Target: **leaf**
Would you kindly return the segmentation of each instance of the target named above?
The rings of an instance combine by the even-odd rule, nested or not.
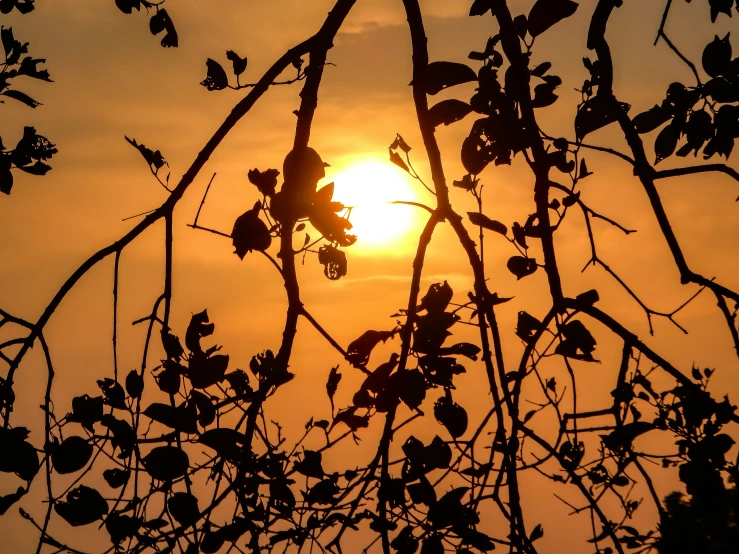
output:
[[[617,120],[618,114],[615,102],[608,102],[599,96],[595,96],[584,102],[580,107],[575,118],[575,129],[578,139],[582,139],[588,134],[604,127]],[[628,111],[629,106],[625,104],[621,104],[620,110]]]
[[[232,62],[234,75],[239,76],[245,71],[248,62],[246,58],[242,58],[232,50],[228,50],[226,53],[226,57]]]
[[[255,169],[249,170],[247,174],[249,181],[256,186],[261,193],[266,196],[274,196],[278,176],[281,174],[277,169],[268,169],[263,172],[256,168]]]
[[[166,161],[159,150],[153,151],[145,146],[144,144],[140,144],[134,139],[124,136],[124,137],[132,146],[138,150],[150,167],[152,171],[156,172],[159,169],[165,165],[168,165]]]
[[[35,108],[41,104],[26,94],[20,91],[14,90],[7,90],[3,92],[2,91],[2,95],[16,100],[32,108]]]
[[[440,398],[434,405],[434,414],[438,422],[444,426],[453,438],[459,438],[466,432],[468,421],[467,414],[463,407],[453,401],[448,390],[447,395]]]
[[[109,486],[114,489],[119,488],[126,484],[130,478],[131,473],[130,470],[124,470],[117,468],[109,469],[103,472],[103,477]]]
[[[199,354],[191,357],[189,364],[189,376],[191,384],[194,388],[203,389],[215,385],[223,380],[229,363],[229,356],[225,355],[215,355],[207,356],[204,354]]]
[[[447,126],[464,118],[472,111],[472,107],[468,104],[459,100],[453,99],[449,99],[440,102],[431,107],[428,112],[429,121],[434,128],[442,124]]]
[[[390,378],[390,386],[398,396],[410,409],[414,409],[421,405],[426,396],[426,382],[423,374],[418,369],[410,370],[406,370],[396,373]]]
[[[389,151],[390,161],[399,167],[404,171],[409,172],[409,168],[397,152],[393,151]]]
[[[89,524],[101,519],[108,513],[108,507],[107,503],[98,490],[82,485],[70,491],[67,495],[66,501],[58,502],[54,505],[56,512],[72,526],[80,526]]]
[[[100,421],[103,416],[103,400],[102,396],[95,397],[91,397],[87,395],[73,398],[72,403],[73,413],[67,416],[68,421],[80,423],[83,427],[92,433],[94,432],[94,423]]]
[[[492,10],[492,0],[474,0],[473,4],[470,9],[469,16],[480,16]]]
[[[654,146],[656,158],[655,164],[656,164],[670,156],[674,153],[680,136],[680,127],[674,123],[672,123],[661,130],[655,141],[655,145]]]
[[[326,385],[327,393],[333,405],[333,398],[337,390],[338,385],[342,378],[342,375],[338,372],[339,366],[337,365],[331,369]]]
[[[635,116],[632,121],[637,132],[637,133],[642,134],[650,132],[656,129],[671,119],[671,115],[669,110],[659,105],[655,105],[650,109]]]
[[[440,61],[430,63],[422,73],[420,86],[425,93],[430,95],[434,95],[447,88],[469,82],[477,81],[477,74],[468,66],[463,64],[452,62]]]
[[[165,35],[161,40],[161,45],[164,47],[178,47],[178,36],[173,23],[166,10],[166,9],[157,8],[157,12],[150,18],[150,31],[155,36],[164,31]]]
[[[538,319],[523,311],[519,311],[518,316],[516,332],[516,335],[523,340],[528,343],[532,340],[536,332],[541,328],[542,324]]]
[[[12,429],[0,428],[0,472],[14,473],[22,479],[30,482],[34,478],[40,467],[39,457],[36,450],[26,439],[29,433],[28,429],[20,426]]]
[[[244,445],[248,442],[246,436],[235,430],[227,428],[217,428],[206,431],[202,434],[198,440],[199,443],[203,444],[216,451],[222,457],[228,460],[236,460],[240,457],[242,449],[239,444]]]
[[[200,511],[198,505],[198,499],[192,494],[185,492],[177,492],[167,499],[167,508],[172,518],[180,524],[186,527],[193,525],[200,518]]]
[[[337,280],[347,274],[347,258],[345,253],[331,244],[320,246],[318,253],[318,262],[324,266],[324,275],[331,280]],[[304,247],[308,244],[310,237],[306,233]]]
[[[189,465],[189,459],[186,453],[182,450],[174,446],[160,446],[152,450],[142,461],[145,468],[152,478],[162,481],[171,481],[184,476],[187,472]]]
[[[372,350],[381,342],[385,342],[390,339],[395,335],[395,331],[382,331],[368,330],[355,340],[350,343],[347,349],[347,358],[352,364],[359,365],[364,365],[369,361]]]
[[[322,454],[319,452],[309,450],[305,450],[303,454],[303,459],[294,463],[293,467],[295,471],[309,477],[320,479],[324,477],[325,473],[322,467]]]
[[[252,209],[247,211],[236,219],[231,235],[234,248],[234,252],[242,261],[246,254],[254,250],[261,251],[266,251],[271,244],[272,240],[269,230],[264,222],[258,217],[261,210],[261,202],[257,201]]]
[[[481,349],[477,345],[470,343],[458,343],[448,347],[440,348],[438,352],[439,356],[454,355],[462,355],[474,361],[478,360],[477,357]]]
[[[516,276],[518,281],[519,280],[534,273],[538,268],[535,258],[527,258],[520,256],[514,256],[508,259],[507,266],[508,270]]]
[[[144,386],[144,382],[142,377],[138,373],[136,370],[131,370],[127,376],[125,382],[126,390],[131,398],[140,398],[142,394]]]
[[[57,473],[64,474],[72,473],[80,470],[85,467],[87,463],[93,455],[93,446],[87,440],[82,437],[76,436],[69,436],[62,443],[53,448],[51,457],[54,469]]]
[[[541,523],[535,526],[535,527],[532,531],[529,538],[530,541],[533,542],[543,537],[544,533]]]
[[[222,90],[228,87],[228,77],[224,69],[219,63],[209,57],[206,62],[207,72],[207,76],[200,84],[205,87],[209,91],[215,91]]]
[[[537,0],[528,15],[528,32],[534,37],[538,36],[560,21],[574,14],[578,7],[577,3],[570,0]]]
[[[103,403],[117,409],[126,409],[125,398],[125,393],[123,387],[117,382],[109,378],[106,378],[96,381],[103,394]]]
[[[453,291],[446,280],[442,283],[435,283],[430,286],[428,291],[421,301],[418,309],[426,310],[430,313],[441,313],[445,311],[452,299],[453,295]]]
[[[727,70],[731,61],[732,53],[732,49],[729,38],[730,34],[729,32],[722,40],[716,35],[713,41],[706,46],[702,55],[702,65],[707,74],[712,77],[717,77],[723,75]]]
[[[531,70],[531,75],[538,77],[542,77],[553,65],[549,62],[544,62],[538,65]]]
[[[495,232],[505,236],[507,235],[507,227],[502,223],[496,220],[493,220],[481,213],[477,212],[468,212],[468,217],[473,224]]]

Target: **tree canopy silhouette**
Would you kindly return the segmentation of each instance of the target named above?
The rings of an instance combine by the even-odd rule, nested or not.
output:
[[[215,94],[246,91],[177,182],[170,182],[169,164],[160,150],[127,136],[168,196],[159,207],[143,215],[125,234],[81,263],[34,318],[0,309],[0,366],[0,472],[7,491],[0,499],[0,514],[19,513],[38,536],[36,552],[80,552],[72,528],[104,529],[102,552],[139,553],[293,552],[474,553],[501,550],[518,553],[542,552],[548,522],[532,520],[520,489],[529,474],[543,475],[563,499],[563,511],[589,514],[591,534],[583,552],[735,553],[739,542],[735,406],[728,391],[710,389],[714,369],[674,365],[599,305],[603,290],[574,290],[559,267],[568,253],[556,236],[566,219],[581,218],[590,249],[588,266],[599,266],[645,315],[650,333],[660,318],[682,330],[679,313],[699,296],[712,295],[739,360],[739,292],[712,274],[696,269],[680,243],[656,183],[696,173],[739,183],[739,173],[728,162],[739,133],[739,57],[733,57],[731,35],[708,37],[699,62],[692,61],[667,31],[673,0],[667,0],[656,36],[692,73],[690,83],[672,82],[650,109],[636,114],[613,81],[618,61],[609,44],[608,23],[623,1],[535,0],[524,14],[516,1],[473,0],[468,15],[486,20],[491,37],[463,63],[429,59],[423,13],[417,0],[402,0],[412,49],[411,91],[422,144],[410,144],[390,128],[389,160],[433,193],[434,205],[406,201],[427,217],[416,246],[406,304],[396,311],[393,325],[379,324],[343,346],[329,332],[342,321],[318,321],[302,298],[296,267],[302,260],[321,265],[328,280],[339,280],[351,273],[351,250],[356,241],[349,208],[334,198],[334,183],[326,183],[326,162],[310,141],[329,51],[357,0],[337,0],[318,31],[280,56],[255,82],[246,82],[247,59],[229,49],[221,60],[206,58],[202,86]],[[299,86],[294,141],[270,167],[244,168],[254,201],[223,232],[200,223],[213,180],[209,181],[190,228],[230,239],[237,257],[263,256],[283,282],[287,306],[278,349],[255,352],[246,370],[237,367],[199,299],[173,297],[174,211],[219,145],[272,85]],[[652,309],[598,252],[596,221],[628,236],[635,231],[589,206],[581,182],[600,170],[585,157],[595,151],[628,165],[643,192],[687,295],[668,313]],[[45,329],[63,302],[93,268],[111,259],[113,266],[113,364],[97,382],[81,382],[67,414],[54,409],[54,344],[46,340]],[[164,280],[149,314],[133,323],[147,327],[139,368],[119,372],[117,351],[120,257],[143,233],[162,221]],[[541,35],[566,31],[571,16],[586,10],[589,19],[580,98],[567,136],[549,136],[540,123],[542,111],[558,105],[563,81],[536,42]],[[283,431],[278,400],[283,389],[304,380],[294,346],[301,319],[316,330],[342,362],[325,370],[325,395],[299,437]],[[30,176],[45,176],[57,147],[28,125],[12,150],[0,143],[0,190],[8,196]],[[531,205],[524,221],[494,220],[483,198],[483,181],[516,159],[528,168]],[[10,27],[0,31],[5,54],[0,96],[35,109],[40,103],[21,91],[27,78],[51,82],[49,73]],[[449,279],[422,287],[424,265],[434,232],[448,226],[465,254],[474,284],[466,291]],[[546,284],[547,300],[529,312],[518,308],[514,340],[500,327],[500,312],[520,300],[490,289],[490,277],[508,270],[519,281],[538,275]],[[30,404],[14,387],[33,347],[42,351],[46,370],[42,434],[14,422],[17,412]],[[596,338],[605,333],[619,341],[619,352],[604,403],[583,402],[580,372],[602,361]],[[122,14],[148,16],[150,31],[165,48],[176,48],[181,40],[163,1],[114,0]],[[449,179],[435,132],[442,124],[470,128],[456,150],[466,173]],[[483,414],[463,407],[455,383],[471,372],[482,374],[490,395]],[[734,17],[739,1],[707,0],[706,25]],[[684,490],[661,497],[655,477],[675,467]],[[505,266],[493,266],[483,258],[486,241],[510,252]],[[45,9],[30,0],[0,0],[2,14]],[[353,440],[372,450],[368,460],[343,458],[340,448]],[[186,302],[194,313],[187,322],[170,317],[173,302]],[[479,208],[465,214],[454,210],[457,199],[470,196]],[[27,506],[32,488],[44,490],[43,506]],[[411,157],[423,157],[431,173],[427,184]],[[343,376],[359,371],[361,384],[348,392]],[[475,329],[475,342],[461,339],[463,325]],[[662,162],[672,157],[686,161],[666,170]],[[650,508],[657,517],[637,517]]]

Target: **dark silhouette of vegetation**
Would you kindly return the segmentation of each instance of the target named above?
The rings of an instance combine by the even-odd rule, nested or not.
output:
[[[728,396],[718,400],[708,389],[713,370],[675,367],[598,306],[599,292],[591,289],[569,298],[562,285],[555,236],[565,217],[581,213],[591,249],[590,265],[602,267],[631,297],[650,323],[660,317],[682,329],[675,316],[699,294],[713,294],[739,356],[739,293],[694,270],[681,248],[655,184],[659,180],[704,172],[739,181],[739,172],[725,164],[739,135],[739,58],[733,57],[730,35],[709,40],[697,65],[685,57],[666,31],[673,0],[667,0],[657,36],[690,68],[696,82],[672,84],[651,110],[634,115],[615,89],[607,25],[622,0],[601,0],[586,6],[570,0],[537,0],[528,14],[514,14],[506,0],[473,0],[469,16],[488,18],[492,37],[464,64],[430,60],[419,0],[403,0],[413,51],[412,95],[431,176],[427,185],[411,164],[411,146],[398,134],[389,148],[389,159],[433,192],[436,205],[412,204],[429,215],[416,249],[407,305],[396,314],[397,326],[367,331],[343,348],[302,302],[295,260],[314,253],[329,280],[341,279],[349,269],[346,251],[355,241],[348,209],[333,199],[333,183],[323,183],[325,162],[309,142],[327,55],[355,0],[338,0],[316,34],[287,51],[255,83],[240,82],[248,61],[228,50],[229,69],[209,58],[202,86],[209,90],[248,89],[178,182],[171,186],[163,154],[129,138],[170,196],[119,239],[91,256],[66,280],[38,318],[30,321],[0,309],[0,326],[19,330],[18,337],[0,343],[0,359],[7,369],[0,381],[0,470],[19,482],[16,492],[0,497],[0,514],[16,508],[39,534],[37,552],[74,552],[73,535],[51,536],[49,521],[59,517],[72,527],[105,526],[111,545],[105,552],[231,552],[292,551],[414,553],[536,552],[547,526],[530,518],[520,499],[521,476],[537,471],[580,498],[566,509],[591,514],[593,552],[728,553],[738,549],[737,460],[727,459],[739,417]],[[247,371],[234,368],[205,309],[187,321],[171,321],[174,209],[221,141],[272,85],[302,82],[293,146],[275,166],[247,172],[259,199],[234,222],[230,234],[198,224],[211,187],[209,183],[191,227],[231,239],[238,258],[261,255],[271,263],[283,281],[288,304],[279,350],[255,353]],[[89,270],[111,257],[114,263],[114,354],[118,321],[118,276],[122,252],[158,221],[164,220],[165,279],[150,314],[134,323],[148,327],[140,367],[124,375],[117,368],[73,400],[70,414],[55,413],[52,397],[54,360],[43,331],[63,300]],[[596,149],[629,164],[642,186],[683,284],[698,290],[670,313],[651,310],[596,250],[595,219],[626,234],[634,232],[588,206],[578,186],[592,173],[584,155]],[[311,324],[345,361],[326,370],[327,400],[296,441],[289,441],[265,403],[290,382],[302,379],[291,356],[300,318]],[[591,10],[581,98],[570,137],[550,137],[538,123],[539,110],[555,104],[562,81],[536,46],[537,37],[566,22],[578,10]],[[507,269],[520,280],[544,272],[551,302],[534,314],[518,311],[519,360],[505,360],[496,311],[510,300],[489,289],[482,245],[486,239],[509,245]],[[519,155],[531,170],[533,201],[528,219],[509,225],[486,216],[479,175],[490,165],[508,164]],[[577,365],[597,362],[597,342],[589,328],[597,321],[622,342],[621,356],[609,403],[596,410],[579,410]],[[48,375],[44,402],[45,434],[41,438],[14,424],[14,377],[34,345],[43,351]],[[434,231],[448,224],[465,252],[475,281],[472,291],[454,291],[448,281],[420,289],[424,262]],[[10,194],[15,169],[42,176],[56,148],[29,126],[16,146],[0,156],[0,190]],[[39,103],[12,87],[21,76],[50,80],[9,29],[3,29],[2,95],[35,108]],[[466,174],[448,183],[434,128],[476,118],[459,149]],[[487,413],[470,415],[455,397],[455,379],[479,360],[491,394]],[[372,458],[362,467],[354,460],[332,460],[333,473],[323,467],[338,443],[359,439],[375,419],[383,428]],[[148,11],[151,30],[165,46],[178,46],[177,32],[161,2],[115,0],[122,12]],[[660,498],[653,483],[653,472],[676,466],[686,491]],[[628,152],[587,142],[593,132],[608,126],[620,130]],[[47,502],[42,520],[19,507],[32,486],[45,487]],[[346,371],[365,374],[349,405],[334,403]],[[652,503],[661,517],[653,528],[636,528],[630,520],[643,503]],[[657,169],[663,159],[692,154],[712,162],[675,169]],[[438,92],[474,82],[475,95],[428,104]],[[734,1],[708,0],[706,19],[731,18]],[[463,216],[453,208],[452,194],[472,194],[480,209]],[[463,323],[477,327],[479,343],[457,342],[453,334]],[[33,0],[0,0],[0,11],[31,11]],[[437,435],[426,443],[412,435],[413,424],[437,426]],[[372,355],[381,342],[395,346],[389,360]],[[554,421],[555,435],[544,438],[535,425]],[[508,525],[494,529],[485,523],[494,511]],[[674,446],[670,453],[653,453],[649,447],[660,441]],[[541,368],[542,360],[556,360],[562,374]],[[321,237],[313,241],[303,232],[309,224]]]

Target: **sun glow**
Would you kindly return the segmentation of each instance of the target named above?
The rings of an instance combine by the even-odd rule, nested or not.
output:
[[[354,163],[332,175],[328,174],[328,180],[333,180],[335,184],[334,199],[352,208],[350,217],[353,227],[349,232],[356,235],[358,239],[355,248],[359,250],[390,251],[399,249],[410,235],[417,229],[421,221],[419,208],[391,203],[397,201],[419,201],[417,192],[422,186],[415,182],[400,169],[391,163],[374,159]]]

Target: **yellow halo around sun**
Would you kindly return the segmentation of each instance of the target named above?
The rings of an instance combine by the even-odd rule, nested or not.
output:
[[[391,252],[400,249],[417,231],[421,221],[421,209],[406,205],[391,204],[395,201],[419,201],[417,190],[422,186],[415,182],[402,170],[390,162],[371,159],[356,162],[327,174],[327,180],[334,180],[334,200],[352,208],[349,218],[354,227],[348,232],[356,235],[358,239],[352,250],[366,250]]]

